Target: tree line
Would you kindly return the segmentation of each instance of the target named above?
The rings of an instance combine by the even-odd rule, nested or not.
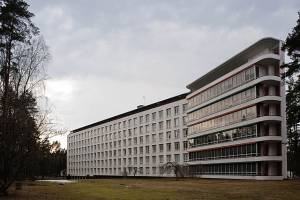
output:
[[[38,29],[31,20],[34,15],[28,10],[29,6],[24,0],[1,0],[0,3],[0,195],[5,194],[12,183],[18,178],[32,177],[38,175],[57,175],[59,167],[65,169],[65,151],[55,149],[52,153],[54,143],[49,145],[49,130],[47,112],[44,112],[40,105],[43,100],[43,94],[44,82],[47,78],[45,68],[50,56],[46,45]],[[55,169],[51,169],[53,163]]]

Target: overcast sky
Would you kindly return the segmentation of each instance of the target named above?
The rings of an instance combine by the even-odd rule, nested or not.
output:
[[[205,0],[46,0],[29,0],[30,10],[36,15],[33,20],[40,29],[49,48],[52,58],[48,65],[48,73],[50,78],[47,82],[46,94],[53,109],[53,114],[60,125],[71,130],[136,108],[140,104],[149,104],[188,91],[185,86],[245,48],[263,37],[272,36],[283,40],[295,25],[298,16],[297,11],[300,7],[300,0],[263,0],[252,1],[240,0],[233,1]],[[66,147],[66,136],[57,138],[62,142],[63,147]]]

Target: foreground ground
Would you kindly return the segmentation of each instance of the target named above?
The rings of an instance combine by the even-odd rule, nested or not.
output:
[[[158,199],[171,200],[176,199],[180,200],[187,199],[194,199],[213,200],[218,199],[227,200],[255,199],[260,200],[264,199],[271,200],[283,199],[292,200],[300,200],[300,181],[248,181],[226,180],[185,179],[177,181],[174,179],[103,179],[99,180],[84,180],[74,183],[70,183],[62,185],[56,183],[36,182],[27,182],[23,184],[22,190],[15,191],[14,187],[11,188],[9,196],[2,198],[4,200],[12,200],[16,199],[25,200],[38,200],[42,199],[55,200],[75,200],[79,199],[86,200],[92,200],[97,199],[101,200],[108,199],[126,199],[130,200],[137,199]]]

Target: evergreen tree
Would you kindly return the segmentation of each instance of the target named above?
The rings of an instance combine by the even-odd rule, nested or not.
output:
[[[36,98],[33,91],[30,87],[34,77],[40,72],[34,62],[25,62],[30,54],[27,54],[32,48],[31,43],[34,37],[38,35],[38,30],[30,20],[34,15],[28,11],[29,5],[22,0],[0,0],[0,195],[5,194],[10,185],[15,181],[27,160],[33,152],[38,150],[39,131],[36,122],[36,117],[38,112]],[[38,59],[36,57],[33,61]],[[22,50],[27,49],[27,51]]]
[[[282,49],[286,51],[291,60],[292,61],[281,66],[285,71],[282,77],[285,80],[287,88],[286,100],[287,106],[286,112],[287,116],[287,125],[288,147],[288,169],[294,173],[295,175],[300,176],[300,145],[299,141],[300,137],[300,12],[298,12],[299,18],[296,25],[293,29],[291,33],[289,33],[283,45]]]

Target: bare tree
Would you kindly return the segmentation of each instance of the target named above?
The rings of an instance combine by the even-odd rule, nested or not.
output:
[[[43,82],[46,78],[44,67],[50,57],[46,46],[42,38],[36,37],[29,43],[21,44],[23,43],[16,44],[12,52],[11,58],[13,63],[10,70],[9,77],[8,88],[6,92],[4,87],[1,87],[0,96],[4,100],[0,106],[2,113],[0,113],[1,122],[0,133],[0,155],[0,191],[5,193],[6,189],[11,185],[16,178],[21,170],[30,154],[38,149],[38,142],[43,132],[41,130],[42,124],[45,124],[46,117],[41,118],[41,116],[46,115],[41,113],[37,103],[38,99],[36,98],[43,88]],[[2,83],[5,81],[0,81]]]
[[[168,162],[159,167],[162,174],[173,171],[174,174],[177,179],[185,177],[189,175],[189,169],[187,164],[182,164],[175,162]]]
[[[35,152],[39,150],[39,144],[42,137],[47,139],[51,136],[62,132],[54,130],[52,122],[49,118],[49,110],[44,109],[43,112],[39,103],[44,96],[44,82],[47,78],[45,68],[50,56],[49,57],[48,49],[42,37],[39,36],[39,29],[32,23],[31,18],[35,15],[28,10],[29,5],[23,0],[1,0],[0,7],[0,195],[6,193],[7,189],[15,180],[26,163],[29,163],[28,158]]]

